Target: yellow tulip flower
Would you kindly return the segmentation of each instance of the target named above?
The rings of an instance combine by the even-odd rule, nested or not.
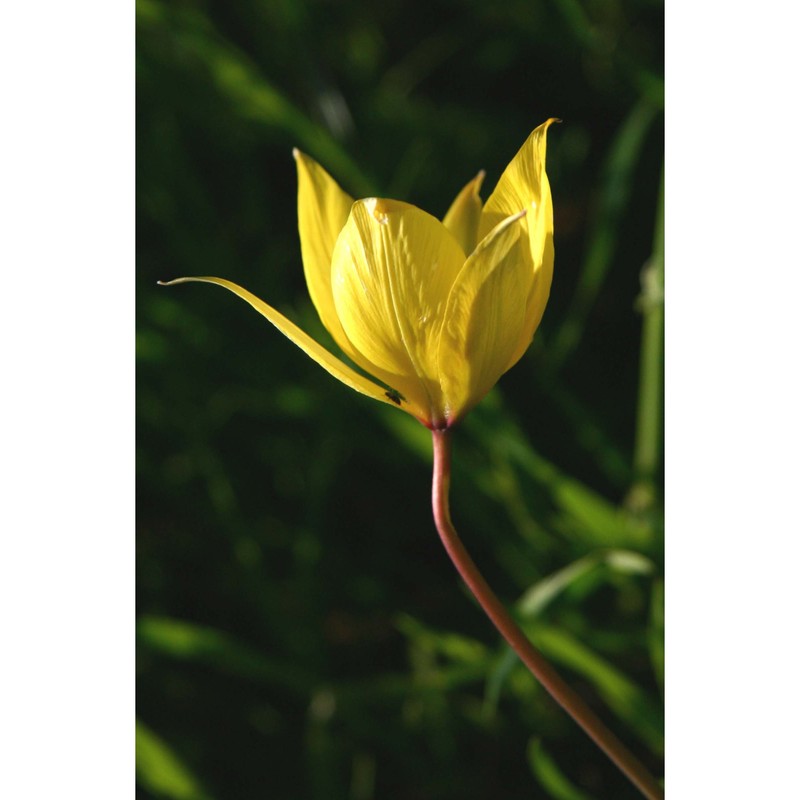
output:
[[[227,280],[213,277],[180,278],[168,283],[199,281],[221,285],[244,299],[320,365],[346,385],[377,400],[399,406],[433,430],[448,428],[460,420],[525,353],[542,316],[550,291],[554,256],[552,199],[545,169],[546,135],[553,118],[535,129],[505,170],[485,206],[478,195],[484,176],[482,172],[461,190],[442,221],[410,204],[376,197],[354,201],[317,162],[297,150],[299,231],[304,269],[310,296],[328,332],[352,362],[386,386],[367,378],[330,353],[279,312],[243,288]]]

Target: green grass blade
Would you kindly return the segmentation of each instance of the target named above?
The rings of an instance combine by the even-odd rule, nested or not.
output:
[[[315,684],[314,678],[293,666],[282,664],[238,642],[231,636],[215,629],[186,622],[172,618],[149,616],[140,619],[137,625],[137,638],[140,645],[155,653],[176,659],[206,664],[226,672],[274,684],[302,695],[309,693]]]
[[[592,800],[591,796],[576,788],[563,773],[555,761],[544,749],[540,739],[532,738],[529,743],[527,750],[528,761],[532,771],[542,786],[554,800]]]
[[[179,800],[209,800],[209,795],[203,790],[199,781],[171,748],[159,737],[141,722],[136,720],[136,777],[139,784],[157,797]]]
[[[643,315],[642,341],[634,461],[636,480],[631,498],[638,509],[647,509],[653,503],[655,474],[660,460],[661,444],[663,436],[662,413],[664,354],[664,178],[662,174],[659,202],[656,218],[652,255],[642,271],[642,290],[639,302]]]
[[[579,674],[590,682],[617,717],[628,725],[654,753],[660,755],[663,751],[663,714],[661,709],[645,691],[606,660],[566,632],[549,626],[538,626],[528,629],[532,640],[548,657]]]

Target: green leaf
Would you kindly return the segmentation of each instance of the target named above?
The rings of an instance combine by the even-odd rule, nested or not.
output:
[[[398,615],[396,623],[398,629],[418,646],[430,652],[442,655],[453,663],[472,664],[486,660],[488,654],[485,645],[471,638],[456,633],[437,631],[427,626],[407,614]]]
[[[656,677],[663,694],[664,688],[664,670],[665,656],[664,633],[664,584],[662,579],[654,583],[651,602],[650,623],[648,629],[648,643],[651,660]]]
[[[142,723],[136,720],[136,781],[154,795],[177,800],[205,800],[210,797],[203,790],[199,781],[166,743]]]
[[[651,532],[645,527],[634,523],[631,516],[579,481],[567,475],[538,453],[527,440],[526,436],[504,407],[499,392],[494,391],[468,417],[465,424],[484,448],[502,460],[514,464],[538,484],[548,491],[555,506],[561,513],[557,516],[557,523],[564,536],[596,546],[629,547],[643,547],[650,542]]]
[[[663,751],[663,711],[644,690],[607,661],[566,632],[547,626],[540,625],[534,628],[528,628],[532,641],[547,656],[581,675],[591,683],[608,706],[617,716],[634,730],[654,753],[660,755]]]
[[[523,594],[517,604],[517,610],[520,616],[527,620],[533,620],[539,617],[551,603],[571,585],[596,568],[605,566],[610,572],[635,575],[644,575],[653,573],[654,566],[650,559],[636,552],[616,549],[597,552],[581,558],[537,582]],[[518,657],[510,647],[506,646],[505,651],[488,676],[484,708],[484,713],[491,716],[496,709],[501,691],[513,668],[518,662]]]
[[[596,567],[600,560],[599,556],[593,554],[580,559],[537,582],[525,592],[517,604],[517,608],[522,616],[528,619],[532,619],[540,615],[547,606],[572,583]]]
[[[619,549],[612,549],[594,553],[580,559],[537,582],[524,594],[517,604],[520,614],[527,619],[532,619],[538,616],[553,600],[573,583],[595,568],[605,566],[612,572],[616,572],[626,575],[647,575],[653,572],[654,566],[651,560],[637,552]]]
[[[304,673],[294,665],[282,664],[236,641],[233,637],[214,629],[166,617],[145,616],[140,619],[137,626],[137,636],[140,644],[152,652],[178,659],[207,664],[225,671],[275,684],[303,695],[307,694],[315,684],[313,676]]]
[[[554,800],[593,800],[589,795],[576,788],[562,772],[554,760],[544,749],[539,739],[531,738],[527,750],[527,756],[532,771],[542,786]]]

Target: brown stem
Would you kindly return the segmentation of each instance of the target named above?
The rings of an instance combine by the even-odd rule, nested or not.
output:
[[[567,685],[538,651],[532,645],[490,588],[465,549],[451,521],[449,507],[449,491],[451,471],[451,432],[446,430],[432,430],[434,461],[432,495],[433,513],[437,529],[447,552],[461,576],[491,621],[532,673],[551,695],[639,790],[649,800],[661,800],[664,796],[663,789],[645,768],[600,720],[581,698]]]

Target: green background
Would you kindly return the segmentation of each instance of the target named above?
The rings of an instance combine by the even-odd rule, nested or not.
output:
[[[137,346],[138,670],[137,783],[142,798],[632,798],[638,794],[517,663],[465,591],[438,541],[431,516],[429,432],[401,412],[357,395],[330,377],[241,301],[215,286],[157,287],[155,281],[185,275],[216,275],[234,280],[274,305],[324,344],[330,344],[305,291],[296,221],[295,145],[316,158],[355,196],[381,195],[407,200],[439,216],[478,168],[487,170],[484,198],[531,130],[552,115],[564,121],[550,130],[547,165],[554,196],[556,259],[551,301],[531,349],[457,432],[452,497],[454,521],[479,566],[538,646],[658,777],[663,773],[663,510],[661,436],[663,293],[663,6],[646,0],[463,2],[141,2],[137,3]]]

